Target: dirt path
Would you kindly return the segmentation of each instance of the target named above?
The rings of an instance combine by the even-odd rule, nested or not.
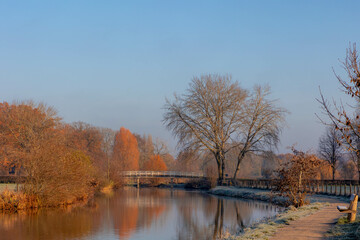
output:
[[[271,239],[282,240],[295,240],[299,239],[303,240],[308,239],[323,239],[326,232],[330,230],[332,226],[337,220],[339,218],[346,215],[346,214],[338,212],[336,205],[346,205],[346,203],[339,202],[337,203],[332,202],[330,206],[324,208],[314,214],[291,222],[283,228],[279,229],[276,233]]]

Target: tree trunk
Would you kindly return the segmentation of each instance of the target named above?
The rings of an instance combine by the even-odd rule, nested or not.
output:
[[[244,157],[246,152],[245,151],[241,151],[241,152],[238,156],[236,168],[234,173],[233,178],[235,180],[240,167],[240,163],[241,163]]]
[[[218,170],[218,184],[221,185],[223,184],[224,177],[225,163],[224,155],[219,151],[220,152],[215,152],[214,155],[216,159]]]
[[[332,165],[331,168],[332,166],[332,180],[335,180],[335,166]]]

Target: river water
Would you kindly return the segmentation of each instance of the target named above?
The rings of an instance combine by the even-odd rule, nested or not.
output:
[[[0,215],[0,239],[8,240],[50,240],[61,239],[82,240],[86,239],[95,240],[129,239],[134,240],[142,239],[147,240],[194,239],[198,240],[205,239],[214,239],[214,237],[223,235],[225,231],[232,233],[240,232],[244,227],[262,219],[274,216],[280,209],[273,205],[264,202],[240,200],[209,195],[203,192],[152,188],[137,189],[132,187],[118,191],[111,196],[97,197],[90,206],[51,210],[43,210],[33,213],[4,214]]]

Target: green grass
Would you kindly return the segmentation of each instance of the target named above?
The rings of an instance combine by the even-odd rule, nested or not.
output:
[[[16,184],[12,183],[5,184],[1,183],[0,186],[0,192],[1,192],[7,188],[7,189],[11,190],[15,190],[16,188]]]

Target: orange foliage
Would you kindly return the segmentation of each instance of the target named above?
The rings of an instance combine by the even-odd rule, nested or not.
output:
[[[130,171],[133,170],[139,170],[139,155],[138,144],[136,139],[134,135],[126,128],[122,127],[115,137],[115,141],[113,153],[113,162],[115,166],[120,170]]]
[[[23,167],[24,164],[29,161],[29,158],[34,150],[37,148],[40,143],[46,141],[58,133],[58,131],[55,127],[60,119],[57,117],[54,110],[41,104],[36,105],[32,103],[9,104],[5,102],[0,103],[0,162],[2,166],[6,168],[15,166],[17,170]]]
[[[167,169],[167,167],[165,163],[161,157],[162,156],[157,155],[153,155],[144,165],[144,169],[150,171],[166,171]]]

